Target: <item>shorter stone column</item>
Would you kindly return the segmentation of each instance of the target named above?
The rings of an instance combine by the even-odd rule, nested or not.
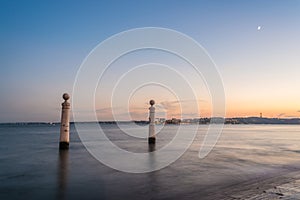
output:
[[[154,100],[150,100],[150,102],[149,102],[151,106],[150,108],[149,106],[149,132],[148,143],[151,144],[155,144],[156,139],[155,134],[155,107],[153,106],[155,103],[155,101]]]

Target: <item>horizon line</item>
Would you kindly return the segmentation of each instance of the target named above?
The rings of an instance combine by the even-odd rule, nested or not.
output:
[[[245,119],[249,118],[268,119],[276,119],[289,120],[296,119],[300,120],[300,116],[298,117],[264,117],[252,116],[249,116],[245,117],[208,117],[190,118],[159,118],[159,117],[154,119],[161,119],[170,120],[174,119],[183,120],[188,120],[203,119],[222,118],[226,120],[227,119]],[[45,124],[59,124],[62,122],[56,121],[19,121],[17,122],[0,122],[0,124],[32,124],[36,123]],[[80,121],[76,122],[74,121],[70,121],[70,123],[87,123],[92,122],[90,123],[101,122],[148,122],[148,120],[144,120],[140,119],[142,120],[107,120],[89,121]]]

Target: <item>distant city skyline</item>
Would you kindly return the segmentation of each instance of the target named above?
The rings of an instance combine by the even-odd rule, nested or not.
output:
[[[73,86],[79,67],[90,51],[101,42],[115,34],[130,29],[144,27],[160,27],[172,29],[190,36],[205,48],[215,63],[223,80],[226,98],[226,117],[237,117],[258,116],[287,118],[300,117],[300,15],[300,1],[263,0],[243,1],[232,0],[226,1],[176,1],[168,0],[164,1],[50,1],[0,1],[0,11],[2,29],[0,35],[1,44],[0,75],[0,122],[59,122],[63,92],[72,94]],[[95,92],[95,108],[99,120],[113,120],[111,109],[112,105],[116,116],[122,119],[124,113],[129,111],[133,120],[148,120],[149,99],[156,99],[157,117],[180,118],[210,117],[211,111],[210,95],[203,81],[196,78],[192,72],[188,70],[188,65],[171,55],[153,51],[141,51],[127,56],[114,63]],[[147,63],[153,60],[161,60],[178,70],[183,70],[196,92],[198,108],[191,106],[189,95],[184,99],[177,100],[175,95],[163,88],[151,85],[140,88],[129,99],[123,100],[121,91],[113,105],[107,100],[116,78],[137,64]],[[86,112],[86,119],[88,122],[93,111],[85,110],[85,105],[82,105],[82,112]],[[129,81],[125,79],[119,90],[131,86]],[[147,74],[137,71],[134,77],[142,79]],[[167,76],[167,72],[162,71],[157,74]],[[180,112],[184,107],[184,113]]]

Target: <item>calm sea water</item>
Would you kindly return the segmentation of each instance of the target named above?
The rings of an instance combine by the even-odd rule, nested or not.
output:
[[[230,187],[249,180],[256,180],[276,174],[300,169],[300,125],[226,125],[217,144],[211,153],[204,159],[198,159],[198,153],[207,126],[201,126],[196,139],[184,155],[178,160],[162,170],[143,174],[130,174],[114,170],[102,164],[91,156],[81,143],[75,128],[71,125],[71,142],[69,151],[58,151],[59,125],[0,125],[0,199],[175,199],[199,199],[208,198],[212,193],[221,192],[222,188]],[[147,140],[133,138],[123,134],[116,125],[102,125],[111,140],[124,149],[135,152],[148,152]],[[164,127],[158,136],[156,148],[160,148],[170,141],[177,127],[172,125]],[[187,131],[192,125],[186,125]]]

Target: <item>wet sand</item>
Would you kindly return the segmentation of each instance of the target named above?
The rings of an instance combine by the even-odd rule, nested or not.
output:
[[[215,194],[209,195],[201,199],[221,199],[230,200],[237,199],[254,200],[258,200],[262,199],[266,200],[273,199],[300,199],[300,170],[292,171],[287,170],[287,171],[277,174],[267,175],[264,177],[232,185],[222,189],[217,190]]]

